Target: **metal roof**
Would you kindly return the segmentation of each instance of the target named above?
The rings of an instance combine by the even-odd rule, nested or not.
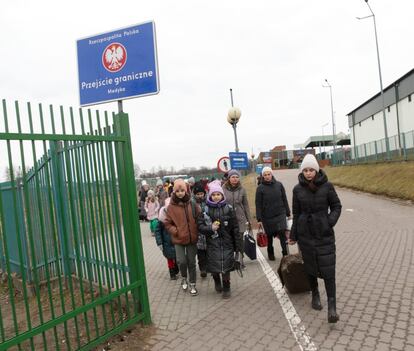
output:
[[[322,136],[312,136],[307,139],[304,144],[303,143],[304,148],[312,147],[327,146],[333,146],[334,142],[333,139],[333,135],[326,135]],[[348,135],[344,133],[338,133],[336,136],[336,145],[350,145],[351,143],[349,133]]]
[[[385,107],[392,105],[399,101],[414,93],[414,69],[412,69],[394,82],[383,89],[384,93],[384,97]],[[369,118],[382,110],[382,105],[381,92],[378,93],[347,114],[349,127],[351,127],[368,118]]]

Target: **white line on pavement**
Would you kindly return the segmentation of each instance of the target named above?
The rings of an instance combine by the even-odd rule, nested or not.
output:
[[[257,248],[257,258],[261,266],[263,271],[275,293],[294,336],[301,350],[306,351],[316,351],[317,348],[306,331],[305,327],[295,309],[288,295],[284,289],[280,280],[276,273],[275,273],[266,260],[258,247]]]

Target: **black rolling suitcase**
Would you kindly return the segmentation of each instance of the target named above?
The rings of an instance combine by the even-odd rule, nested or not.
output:
[[[311,290],[308,279],[306,273],[304,269],[304,265],[301,253],[299,252],[295,254],[289,254],[289,245],[287,245],[288,255],[283,257],[280,263],[278,270],[278,274],[283,285],[285,286],[289,293],[299,293],[306,292]]]

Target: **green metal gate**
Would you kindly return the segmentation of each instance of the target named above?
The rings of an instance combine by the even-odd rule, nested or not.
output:
[[[88,350],[140,320],[147,324],[151,322],[139,223],[128,118],[126,113],[113,114],[61,108],[57,111],[50,105],[46,113],[41,103],[33,109],[30,103],[21,109],[17,101],[11,109],[3,99],[2,104],[3,117],[0,121],[0,173],[6,169],[0,189],[0,350]]]

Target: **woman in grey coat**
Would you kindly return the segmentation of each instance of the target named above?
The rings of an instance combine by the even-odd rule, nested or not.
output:
[[[233,169],[228,172],[228,179],[224,185],[223,188],[226,199],[226,203],[232,206],[235,211],[238,223],[240,240],[243,241],[243,233],[250,227],[251,219],[250,210],[246,190],[242,186],[240,180],[241,175],[237,170]],[[242,259],[243,257],[243,245],[241,245]],[[241,263],[242,268],[244,268],[243,259]]]

